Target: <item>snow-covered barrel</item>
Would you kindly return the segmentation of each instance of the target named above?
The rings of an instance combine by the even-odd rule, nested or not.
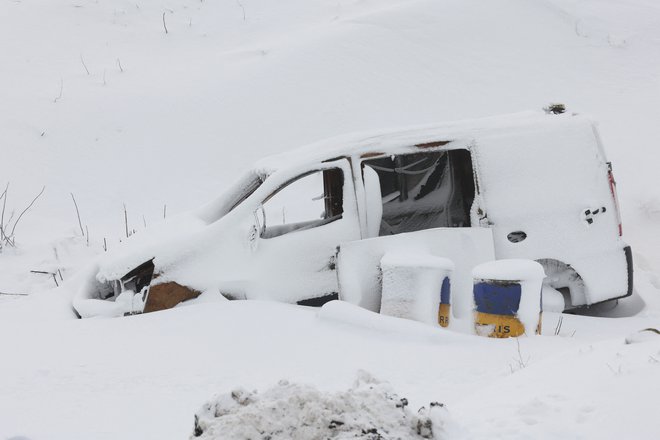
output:
[[[415,320],[431,324],[439,324],[445,327],[449,324],[451,276],[455,266],[451,260],[423,253],[390,251],[382,257],[380,264],[382,275],[382,291],[380,313],[393,316]]]
[[[541,300],[542,282],[545,276],[543,268],[540,264],[532,260],[516,259],[509,259],[490,262],[476,266],[473,270],[475,314],[475,327],[477,334],[492,337],[502,338],[519,336],[531,330],[540,333],[541,327]]]

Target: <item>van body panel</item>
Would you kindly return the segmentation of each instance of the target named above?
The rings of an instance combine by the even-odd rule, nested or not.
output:
[[[626,261],[623,250],[626,245],[618,236],[618,223],[616,209],[609,187],[608,168],[591,124],[581,120],[565,121],[558,127],[550,125],[512,133],[480,137],[475,142],[474,155],[479,163],[479,170],[482,187],[481,194],[489,222],[493,230],[496,258],[554,259],[572,266],[585,282],[584,298],[573,297],[573,305],[589,304],[624,295],[627,291]],[[522,231],[527,235],[523,241],[511,242],[507,236],[514,231]]]

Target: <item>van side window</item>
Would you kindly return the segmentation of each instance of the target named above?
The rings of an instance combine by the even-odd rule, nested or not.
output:
[[[341,169],[332,169],[315,171],[301,175],[276,191],[263,202],[263,220],[262,238],[271,238],[292,232],[314,228],[329,223],[342,217],[343,211],[343,191],[344,177]]]
[[[391,156],[367,160],[361,165],[371,167],[377,172],[380,182],[383,210],[379,235],[388,235],[440,227],[470,227],[470,211],[475,195],[473,171],[469,150],[459,149],[458,150],[436,151]]]

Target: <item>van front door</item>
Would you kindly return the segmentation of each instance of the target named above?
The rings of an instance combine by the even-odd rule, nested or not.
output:
[[[312,171],[303,173],[288,181],[267,197],[255,212],[256,231],[252,246],[255,275],[250,297],[313,305],[317,305],[338,295],[338,287],[334,259],[336,248],[340,242],[360,239],[360,231],[352,176],[349,160],[342,159],[328,163],[322,163]]]

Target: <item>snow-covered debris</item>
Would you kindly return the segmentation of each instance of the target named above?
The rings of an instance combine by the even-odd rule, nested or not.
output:
[[[334,392],[323,392],[312,386],[282,381],[272,388],[262,393],[238,388],[218,396],[204,405],[195,416],[195,427],[191,439],[255,439],[286,440],[359,439],[371,440],[382,439],[447,439],[447,427],[451,426],[446,408],[441,403],[431,403],[429,408],[422,408],[416,413],[409,409],[407,399],[399,397],[387,383],[377,381],[368,372],[360,371],[354,385],[346,391]]]

